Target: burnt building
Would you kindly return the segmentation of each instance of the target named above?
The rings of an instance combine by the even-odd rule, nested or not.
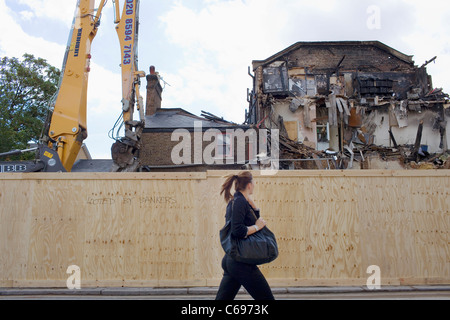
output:
[[[441,90],[433,87],[431,76],[427,74],[426,65],[435,60],[435,58],[419,67],[415,65],[412,56],[404,54],[378,41],[345,41],[343,42],[299,42],[264,60],[253,61],[253,89],[249,95],[249,109],[246,116],[246,123],[273,129],[279,129],[291,140],[318,151],[336,152],[350,159],[363,163],[373,146],[387,148],[404,159],[418,159],[418,154],[429,153],[442,153],[447,151],[450,128],[450,115],[448,95]]]

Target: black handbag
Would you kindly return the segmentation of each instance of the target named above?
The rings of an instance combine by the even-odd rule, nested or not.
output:
[[[266,227],[244,239],[238,239],[232,236],[231,231],[231,219],[229,219],[220,231],[220,238],[222,247],[226,253],[235,260],[242,263],[257,265],[267,264],[275,260],[278,256],[278,248],[275,235]],[[254,216],[256,222],[257,218],[253,211],[251,210]],[[232,205],[232,211],[234,206],[234,199]]]

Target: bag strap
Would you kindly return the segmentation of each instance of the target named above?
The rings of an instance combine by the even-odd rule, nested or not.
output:
[[[253,209],[254,208],[250,208],[250,210],[252,214],[255,219],[255,224],[258,219]]]
[[[255,220],[255,224],[258,219],[253,209],[250,206],[250,211],[254,218]],[[234,211],[234,207],[235,199],[233,199],[232,202],[232,209],[231,207],[232,211],[231,216],[232,218]]]

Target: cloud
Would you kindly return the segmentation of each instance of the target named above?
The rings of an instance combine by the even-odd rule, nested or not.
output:
[[[440,61],[441,65],[447,68],[450,48],[448,15],[449,11],[447,3],[441,0],[432,0],[427,2],[399,0],[382,1],[364,0],[359,1],[349,0],[304,1],[268,0],[209,0],[203,2],[202,7],[191,7],[187,2],[177,1],[160,19],[165,29],[165,35],[170,43],[179,48],[181,60],[177,61],[178,70],[165,74],[165,78],[170,84],[173,78],[176,84],[165,91],[165,106],[185,107],[193,111],[201,109],[218,113],[233,121],[240,122],[244,121],[244,109],[248,107],[245,89],[252,86],[251,80],[247,74],[247,68],[253,60],[264,59],[299,41],[379,40],[407,54],[415,55],[421,65],[422,61],[433,57],[433,52],[441,54]],[[369,29],[367,23],[371,13],[367,10],[374,4],[380,10],[380,29]],[[430,66],[429,70],[434,74],[435,80],[444,81],[445,70],[438,71]]]
[[[177,73],[176,85],[166,89],[164,106],[170,106],[167,102],[175,104],[179,107],[186,107],[192,112],[199,113],[200,109],[214,113],[236,122],[243,122],[247,105],[246,98],[246,88],[251,86],[251,80],[247,73],[247,68],[258,55],[269,55],[282,48],[282,43],[277,36],[283,29],[287,12],[281,12],[278,16],[280,23],[273,24],[271,29],[266,28],[267,20],[273,19],[272,13],[274,8],[272,1],[267,0],[249,1],[245,3],[239,0],[230,1],[207,1],[201,9],[190,8],[178,2],[160,19],[165,27],[165,34],[170,42],[181,48],[183,60]],[[166,80],[171,83],[172,74],[164,74]]]
[[[409,54],[414,54],[416,64],[420,66],[435,56],[439,57],[435,62],[427,66],[428,72],[433,78],[433,84],[435,88],[438,87],[444,88],[445,92],[450,93],[450,82],[446,71],[450,69],[450,21],[447,19],[450,14],[450,8],[447,1],[435,0],[425,2],[416,0],[402,0],[412,6],[411,19],[413,23],[409,24],[410,31],[400,36],[403,42],[407,44],[411,51]]]
[[[72,23],[72,18],[74,14],[76,5],[76,1],[48,0],[18,0],[17,3],[28,6],[30,10],[27,11],[39,18],[46,18],[63,22],[65,24],[70,27]]]
[[[105,115],[109,113],[117,111],[117,115],[121,110],[121,98],[122,100],[121,78],[120,74],[111,71],[103,67],[96,63],[91,62],[91,71],[89,75],[88,93],[89,111],[95,114]]]
[[[218,62],[225,64],[232,64],[232,58],[237,55],[246,56],[256,51],[263,51],[262,54],[268,53],[267,48],[271,46],[276,46],[278,41],[280,32],[286,27],[288,12],[278,5],[279,1],[269,0],[252,0],[244,3],[240,0],[233,0],[229,1],[209,1],[200,9],[189,8],[178,2],[160,19],[166,25],[166,34],[171,42],[181,46],[185,49],[187,54],[203,55],[213,53]]]
[[[107,159],[111,158],[110,148],[114,141],[108,138],[108,133],[111,129],[122,111],[121,97],[121,78],[120,74],[115,73],[95,63],[91,63],[91,71],[89,77],[87,104],[87,114],[88,118],[87,123],[88,138],[85,142],[93,158],[100,159]]]
[[[110,158],[110,147],[114,141],[107,139],[108,133],[119,115],[121,111],[121,75],[117,72],[113,72],[92,61],[88,90],[88,103],[87,107],[88,119],[88,130],[89,136],[86,141],[91,154],[95,158]],[[66,45],[59,44],[40,37],[35,37],[26,33],[14,17],[18,18],[6,4],[4,0],[0,0],[0,29],[9,31],[7,32],[2,32],[0,39],[0,56],[22,57],[24,53],[29,53],[45,59],[52,65],[61,68],[62,63],[65,52]],[[65,1],[52,1],[55,2],[67,2]],[[31,13],[26,15],[32,17]]]
[[[19,11],[20,17],[24,20],[29,21],[34,17],[35,17],[34,13],[30,11],[24,10],[20,12]]]
[[[0,54],[6,56],[13,57],[22,57],[24,53],[29,53],[39,57],[45,58],[49,63],[56,66],[60,66],[62,62],[65,50],[65,46],[46,40],[40,37],[33,37],[24,32],[22,28],[12,17],[12,13],[9,7],[7,7],[4,0],[0,0],[0,29],[7,31],[2,33],[0,39]]]

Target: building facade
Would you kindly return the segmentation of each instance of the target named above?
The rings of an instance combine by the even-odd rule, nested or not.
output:
[[[434,60],[427,62],[420,67],[416,66],[412,56],[406,55],[378,41],[347,41],[345,42],[299,42],[264,60],[253,61],[253,89],[249,95],[249,109],[247,115],[247,123],[270,128],[278,128],[292,140],[300,142],[317,150],[327,150],[343,153],[348,151],[356,154],[372,145],[387,147],[410,146],[412,153],[424,150],[430,153],[447,152],[450,129],[450,105],[447,94],[433,87],[431,76],[427,74],[426,65]],[[420,150],[414,150],[418,136],[420,130]]]
[[[207,112],[203,112],[204,116],[197,116],[181,108],[161,108],[162,95],[163,91],[157,73],[153,69],[147,77],[147,94],[145,128],[142,136],[140,156],[141,165],[151,171],[201,171],[219,169],[240,169],[256,156],[255,145],[247,134],[251,129],[249,125],[240,125],[226,121]]]

